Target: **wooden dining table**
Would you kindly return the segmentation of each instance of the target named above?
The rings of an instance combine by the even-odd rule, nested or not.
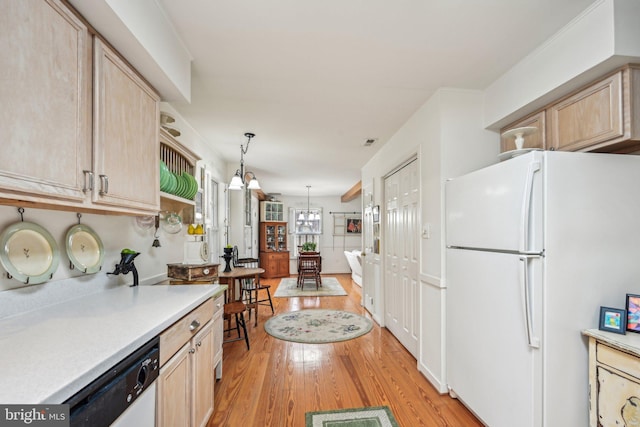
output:
[[[240,299],[242,295],[241,285],[240,283],[241,279],[246,279],[253,278],[258,283],[261,274],[266,271],[262,268],[255,268],[235,267],[229,272],[219,272],[218,275],[219,282],[228,286],[227,293],[227,301],[235,301],[239,299],[237,293],[238,291]],[[255,326],[257,326],[258,320],[258,308],[259,304],[255,301],[246,305],[249,309],[253,308],[255,311]]]

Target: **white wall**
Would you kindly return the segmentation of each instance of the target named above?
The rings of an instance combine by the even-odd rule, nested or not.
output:
[[[493,83],[486,89],[485,112],[484,124],[488,127],[497,129],[545,105],[577,88],[626,63],[640,61],[640,27],[637,22],[640,15],[640,3],[636,0],[601,0],[596,2],[537,49],[531,53]]]
[[[418,369],[442,392],[446,391],[444,355],[444,312],[446,293],[446,281],[442,276],[444,269],[444,183],[447,179],[496,162],[499,149],[499,134],[483,129],[483,92],[452,89],[440,89],[423,105],[362,169],[363,182],[374,181],[374,203],[384,206],[383,177],[412,155],[418,154],[421,186],[421,220],[422,228],[430,227],[430,238],[423,238],[421,242],[420,273],[420,328]],[[374,301],[382,301],[374,306],[374,317],[383,318],[383,282],[379,289],[369,289],[370,283],[365,275],[363,290],[374,297]],[[382,248],[386,239],[382,232]],[[381,266],[384,270],[384,258]]]
[[[362,249],[362,235],[333,236],[333,225],[334,217],[329,212],[362,212],[361,196],[347,203],[341,202],[340,196],[326,197],[313,197],[313,187],[311,193],[309,204],[310,208],[323,208],[323,233],[320,238],[319,250],[322,256],[322,274],[351,273],[343,250]],[[285,220],[289,222],[289,208],[302,209],[307,209],[307,196],[279,196],[278,200],[283,202],[285,211]],[[293,256],[294,248],[294,235],[290,234],[287,241],[291,256]],[[297,274],[297,259],[292,259],[290,263],[290,274]]]

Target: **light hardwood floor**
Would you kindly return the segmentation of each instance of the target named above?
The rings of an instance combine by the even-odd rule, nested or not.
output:
[[[440,395],[416,368],[417,362],[390,333],[376,324],[370,333],[349,341],[326,344],[301,344],[274,339],[264,331],[264,323],[272,315],[269,307],[261,306],[258,327],[247,320],[251,348],[248,352],[244,341],[225,343],[223,347],[223,378],[215,383],[215,409],[207,427],[265,426],[280,427],[305,425],[305,413],[311,411],[386,405],[390,407],[401,427],[427,426],[461,427],[482,425],[462,404],[446,395]],[[309,308],[343,309],[371,317],[360,305],[361,289],[351,281],[350,275],[335,275],[349,296],[290,298],[273,298],[275,314]],[[262,280],[270,286],[273,295],[281,279]]]

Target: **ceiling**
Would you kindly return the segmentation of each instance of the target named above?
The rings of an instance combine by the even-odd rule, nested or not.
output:
[[[482,90],[590,5],[594,0],[304,0],[157,0],[193,58],[191,103],[171,103],[185,120],[235,168],[239,165],[241,143],[246,145],[245,131],[256,134],[245,157],[246,167],[257,175],[264,192],[295,196],[307,194],[306,184],[314,196],[342,195],[360,179],[360,169],[374,154],[439,87],[449,87]],[[376,138],[372,146],[364,147],[365,140]]]

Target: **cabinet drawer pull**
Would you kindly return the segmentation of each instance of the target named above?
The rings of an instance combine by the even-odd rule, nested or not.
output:
[[[101,182],[101,189],[99,193],[100,195],[104,195],[108,194],[109,188],[108,176],[100,173],[99,177]]]
[[[190,325],[189,327],[190,331],[193,331],[200,327],[200,322],[197,320],[193,320]]]
[[[191,354],[195,353],[195,349],[193,348],[192,347],[189,351],[190,355]]]
[[[197,342],[196,346],[201,347],[202,343],[200,340],[199,342]]]
[[[88,191],[92,191],[94,188],[94,175],[92,171],[84,170],[83,169],[84,177],[84,185],[82,190],[85,194]],[[88,178],[88,186],[87,183],[87,176]]]

